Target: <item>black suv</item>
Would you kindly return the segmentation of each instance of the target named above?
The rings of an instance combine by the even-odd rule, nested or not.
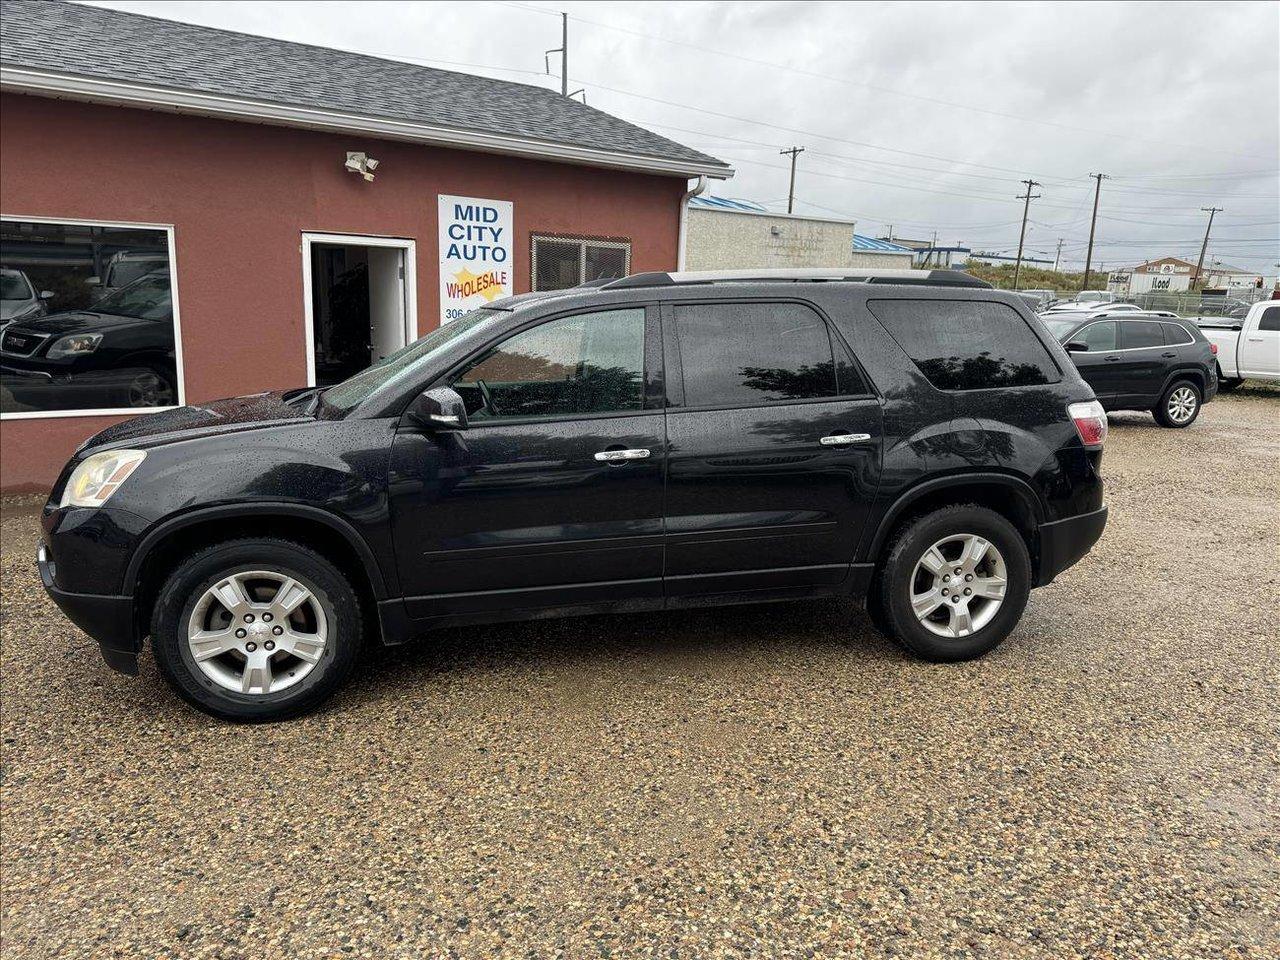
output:
[[[1047,315],[1044,322],[1067,348],[1085,381],[1090,384],[1106,410],[1149,410],[1160,425],[1174,429],[1189,426],[1197,418],[1202,404],[1211,401],[1218,391],[1216,348],[1193,323],[1167,313],[1136,313],[1096,316]]]
[[[108,428],[82,446],[62,473],[44,510],[39,569],[50,594],[74,622],[98,640],[111,667],[136,674],[138,651],[148,634],[162,673],[184,699],[215,715],[242,720],[279,719],[314,707],[347,678],[362,642],[402,643],[435,627],[537,617],[845,596],[864,600],[874,623],[920,657],[963,661],[991,650],[1017,625],[1032,587],[1044,585],[1090,550],[1106,521],[1100,467],[1106,417],[1066,354],[1020,299],[963,274],[939,271],[849,276],[847,270],[736,274],[638,274],[588,289],[520,295],[479,308],[336,386],[255,395],[143,416]]]

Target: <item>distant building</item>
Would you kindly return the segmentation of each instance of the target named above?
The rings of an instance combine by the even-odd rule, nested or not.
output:
[[[962,269],[971,257],[971,249],[963,246],[937,246],[926,243],[918,247],[913,248],[915,266],[919,268],[943,268]]]
[[[906,268],[912,267],[912,252],[905,247],[856,234],[854,220],[772,212],[754,201],[702,196],[689,201],[685,267],[691,270],[802,267]]]
[[[1204,287],[1230,290],[1236,290],[1260,288],[1266,284],[1261,274],[1249,271],[1215,261],[1203,269]]]
[[[1114,292],[1130,295],[1152,292],[1176,292],[1189,290],[1196,265],[1177,257],[1165,257],[1143,263],[1131,268],[1113,270],[1108,276],[1108,289]]]
[[[1016,264],[1018,258],[1012,255],[991,253],[979,251],[969,253],[968,260],[994,265],[1009,264]],[[1033,257],[1024,255],[1021,261],[1023,265],[1044,268],[1051,268],[1054,262],[1050,259]]]

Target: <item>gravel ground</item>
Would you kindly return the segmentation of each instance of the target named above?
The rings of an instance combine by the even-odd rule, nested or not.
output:
[[[987,659],[954,667],[913,662],[876,636],[851,604],[835,602],[496,626],[450,632],[371,662],[328,710],[293,723],[254,728],[226,726],[180,706],[147,658],[137,679],[115,675],[43,595],[30,557],[37,530],[32,507],[9,503],[3,516],[3,948],[10,957],[315,957],[530,956],[1275,957],[1280,950],[1280,468],[1280,393],[1244,392],[1215,401],[1189,431],[1159,430],[1147,415],[1115,416],[1105,461],[1113,517],[1100,547],[1051,587],[1035,592],[1020,629]]]

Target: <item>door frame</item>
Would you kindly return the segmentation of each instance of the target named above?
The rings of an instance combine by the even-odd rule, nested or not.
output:
[[[373,235],[327,233],[303,231],[301,237],[305,349],[307,386],[315,386],[314,308],[312,292],[312,244],[347,245],[402,249],[404,253],[404,295],[405,299],[404,332],[406,346],[418,337],[416,273],[416,243],[415,239]]]

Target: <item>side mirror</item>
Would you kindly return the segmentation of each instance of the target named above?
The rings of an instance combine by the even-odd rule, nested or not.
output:
[[[1089,352],[1089,345],[1083,341],[1073,340],[1067,342],[1065,345],[1066,350],[1070,353],[1079,352]]]
[[[410,409],[410,418],[424,429],[432,432],[451,431],[459,431],[467,429],[467,415],[464,402],[459,394],[450,387],[436,387],[426,391],[419,396]]]
[[[52,299],[56,297],[56,293],[52,291],[48,290],[44,290],[39,292],[39,299],[46,300]]]
[[[93,287],[100,286],[102,283],[101,277],[93,276],[85,279],[85,285]]]

